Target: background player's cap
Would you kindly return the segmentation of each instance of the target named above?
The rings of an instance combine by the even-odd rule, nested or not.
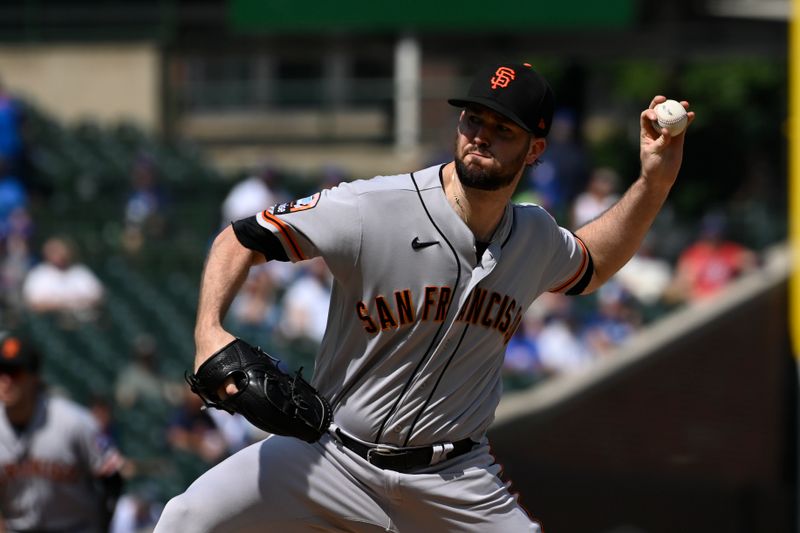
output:
[[[31,342],[28,338],[13,333],[5,332],[0,332],[0,373],[4,372],[12,372],[20,370],[26,370],[34,373],[38,372],[41,362],[41,356],[39,351]]]
[[[543,76],[534,70],[530,64],[502,63],[487,66],[478,71],[465,97],[449,99],[450,104],[459,107],[464,107],[470,103],[483,105],[507,117],[524,129],[533,133],[538,137],[545,137],[550,130],[555,104],[555,98],[552,90]]]

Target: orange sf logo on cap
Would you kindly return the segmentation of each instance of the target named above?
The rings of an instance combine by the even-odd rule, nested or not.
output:
[[[14,337],[10,337],[5,340],[2,345],[2,357],[5,359],[13,359],[17,357],[20,351],[20,341]]]
[[[492,89],[502,88],[506,88],[515,78],[515,71],[508,67],[501,67],[496,70],[495,75],[491,79],[491,85]]]

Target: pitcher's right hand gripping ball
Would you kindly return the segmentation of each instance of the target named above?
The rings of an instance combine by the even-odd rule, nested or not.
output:
[[[205,405],[232,413],[239,413],[255,426],[269,433],[296,437],[310,443],[316,442],[329,427],[332,417],[330,405],[301,375],[300,370],[293,376],[282,371],[278,366],[279,361],[273,358],[257,347],[237,338],[214,354],[198,368],[197,373],[185,376],[192,391],[201,397]],[[228,378],[233,378],[238,390],[235,394],[224,399],[220,398],[219,394]]]

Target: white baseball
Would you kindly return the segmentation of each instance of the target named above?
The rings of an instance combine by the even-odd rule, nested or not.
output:
[[[661,128],[666,128],[673,137],[683,132],[688,123],[688,118],[686,110],[678,101],[672,100],[667,100],[664,102],[656,105],[654,109],[658,120],[653,122],[653,126],[660,132]]]

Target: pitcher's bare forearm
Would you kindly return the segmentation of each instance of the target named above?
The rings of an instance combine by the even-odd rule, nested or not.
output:
[[[656,119],[654,107],[667,99],[662,94],[652,98],[649,107],[640,113],[640,151],[641,171],[639,177],[618,202],[605,213],[576,232],[590,251],[594,264],[594,276],[584,292],[590,292],[596,289],[617,272],[637,251],[664,203],[678,176],[683,156],[684,133],[672,137],[666,128],[657,129],[652,125]],[[689,111],[686,116],[689,124],[694,120],[695,112]],[[689,103],[682,100],[681,105],[688,109]]]
[[[628,262],[638,249],[666,199],[670,188],[663,185],[655,185],[640,177],[628,190],[622,198],[604,214],[576,231],[576,235],[581,238],[591,252],[596,274],[585,292],[591,292],[604,283]]]
[[[233,231],[232,227],[228,226],[215,238],[207,258],[202,277],[195,330],[196,355],[195,362],[195,369],[213,353],[234,337],[223,329],[222,323],[232,301],[244,282],[251,266],[264,261],[264,256],[241,245]]]

